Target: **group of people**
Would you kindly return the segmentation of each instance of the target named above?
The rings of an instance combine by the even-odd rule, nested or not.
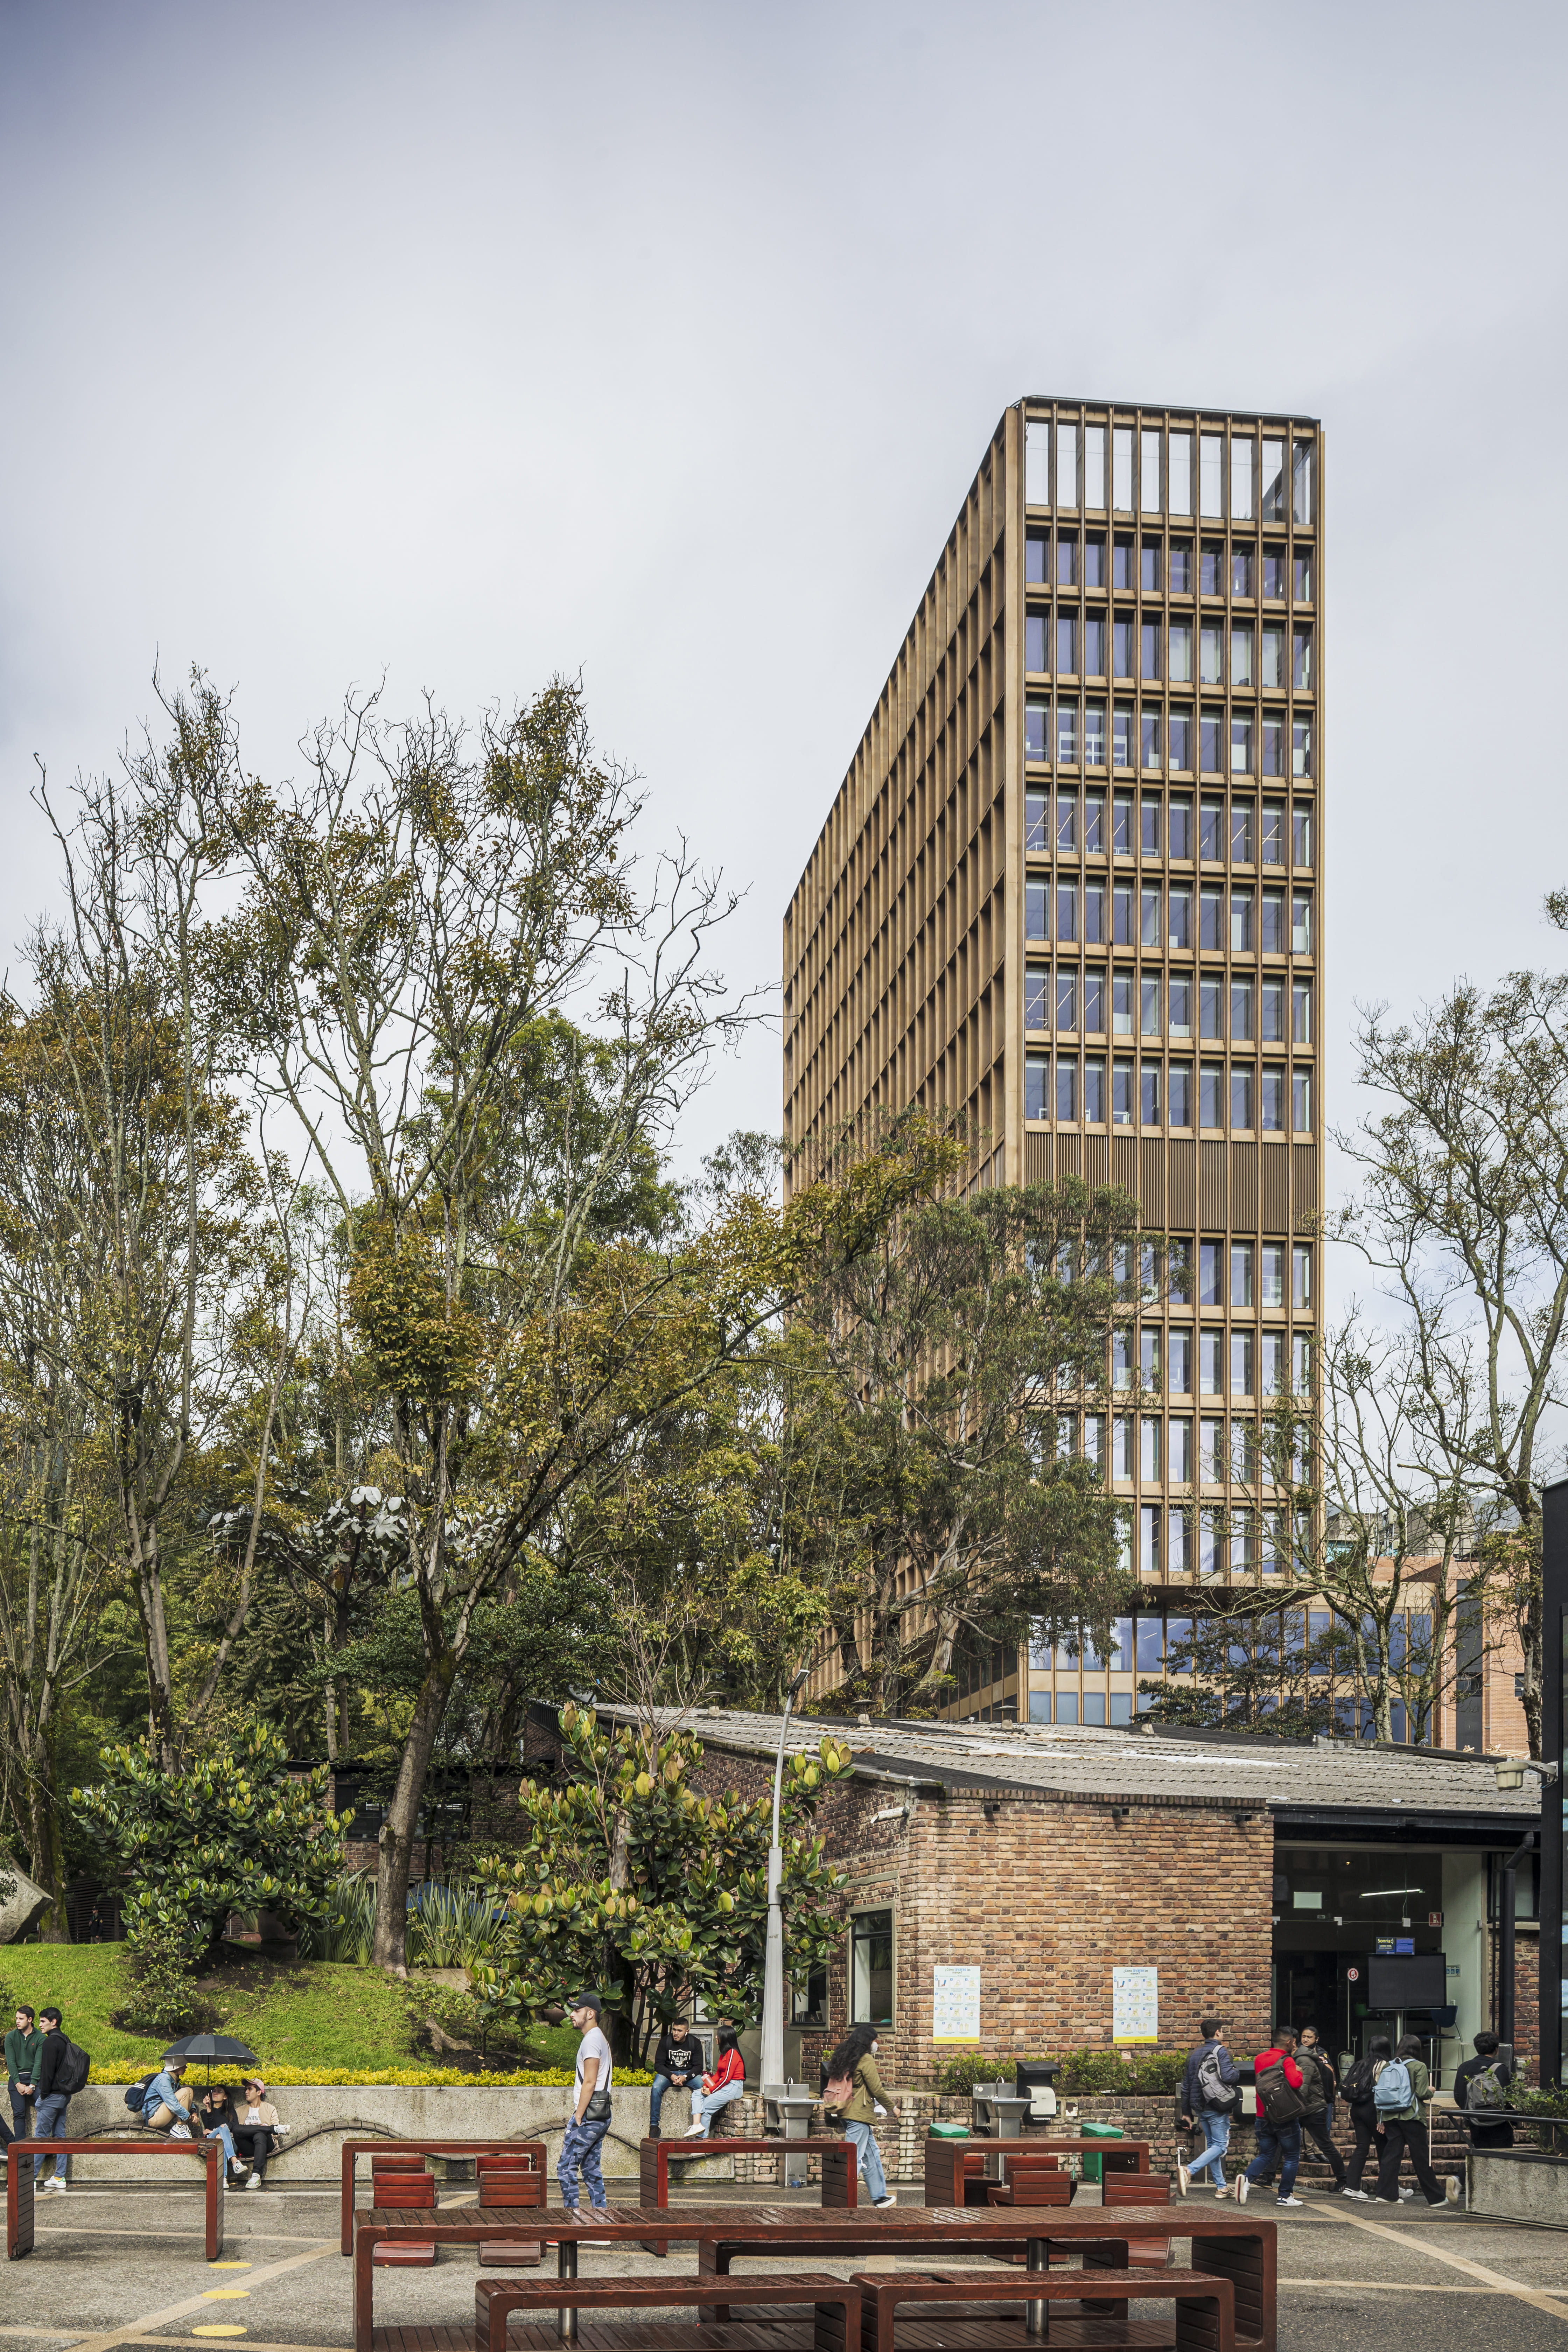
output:
[[[1431,2208],[1443,2207],[1458,2193],[1455,2180],[1446,2189],[1432,2172],[1426,2115],[1434,2091],[1417,2037],[1373,2036],[1342,2085],[1314,2028],[1276,2027],[1271,2046],[1255,2057],[1257,2151],[1247,2168],[1227,2183],[1224,2168],[1231,2125],[1241,2105],[1241,2072],[1225,2042],[1218,2018],[1205,2018],[1199,2026],[1203,2039],[1189,2055],[1175,2105],[1179,2128],[1204,2137],[1204,2150],[1177,2163],[1178,2186],[1184,2198],[1197,2177],[1205,2173],[1216,2197],[1246,2202],[1250,2192],[1279,2174],[1276,2206],[1287,2210],[1301,2207],[1294,2192],[1305,2139],[1310,2139],[1331,2167],[1334,2193],[1360,2201],[1398,2202],[1415,2198],[1416,2189],[1399,2188],[1401,2163],[1407,2155],[1419,2189]],[[1487,2031],[1474,2038],[1475,2058],[1458,2069],[1454,2093],[1478,2146],[1511,2146],[1511,2126],[1487,2123],[1488,2107],[1500,2102],[1512,2075],[1498,2060],[1499,2038]],[[1355,2139],[1348,2166],[1331,2136],[1335,2105],[1344,2096]],[[1369,2193],[1361,2184],[1374,2147],[1377,2158],[1376,2185]]]
[[[63,2032],[61,2011],[51,2006],[37,2013],[29,2004],[17,2005],[14,2025],[5,2035],[5,2053],[12,2122],[9,2127],[0,2121],[0,2144],[8,2147],[14,2140],[63,2137],[71,2091],[61,2080],[71,2046]],[[67,2158],[57,2154],[54,2173],[44,2184],[46,2189],[63,2190],[67,2183]],[[34,2158],[34,2180],[37,2185],[46,2159],[41,2156]]]

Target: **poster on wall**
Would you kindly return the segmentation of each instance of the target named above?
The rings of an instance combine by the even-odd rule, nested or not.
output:
[[[932,2040],[938,2042],[978,2042],[980,2036],[980,1998],[981,1972],[978,1967],[935,1967],[933,1970],[933,2013]]]
[[[1158,2041],[1158,1969],[1153,1967],[1116,1967],[1112,1969],[1113,1990],[1113,2041],[1118,2046]]]

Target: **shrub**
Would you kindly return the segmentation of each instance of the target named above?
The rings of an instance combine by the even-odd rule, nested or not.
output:
[[[216,2013],[201,1995],[189,1967],[190,1935],[179,1924],[135,1914],[124,1948],[121,1972],[126,1998],[110,2014],[109,2024],[126,2032],[168,2038],[194,2032],[215,2021]]]
[[[1062,2071],[1058,2082],[1058,2092],[1072,2097],[1100,2094],[1157,2095],[1176,2090],[1185,2065],[1185,2053],[1148,2050],[1134,2051],[1130,2063],[1124,2063],[1115,2050],[1083,2049],[1062,2053]]]
[[[363,1871],[342,1874],[326,1895],[324,1909],[305,1920],[300,1932],[300,1958],[366,1966],[371,1964],[377,1905],[375,1875],[373,1872]]]
[[[999,2059],[965,2050],[943,2060],[937,2071],[937,2088],[942,2093],[955,2095],[969,2095],[977,2083],[1012,2078],[1012,2069]]]

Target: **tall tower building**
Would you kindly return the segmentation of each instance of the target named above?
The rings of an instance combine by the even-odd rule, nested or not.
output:
[[[1308,1385],[1321,1308],[1311,1222],[1320,1199],[1323,452],[1316,420],[1037,397],[1008,408],[986,450],[784,919],[785,1129],[797,1145],[875,1106],[960,1110],[992,1139],[984,1181],[1016,1183],[1070,1173],[1136,1194],[1152,1226],[1189,1245],[1190,1293],[1142,1317],[1113,1371],[1106,1408],[1065,1417],[1060,1441],[1094,1454],[1128,1504],[1142,1602],[1110,1656],[968,1659],[954,1715],[1123,1721],[1205,1589],[1281,1574],[1246,1455],[1246,1433],[1272,1392]]]

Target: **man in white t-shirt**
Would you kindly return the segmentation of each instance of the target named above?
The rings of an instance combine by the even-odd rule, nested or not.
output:
[[[576,2061],[574,2104],[557,2168],[563,2203],[570,2211],[578,2210],[578,2172],[594,2209],[603,2209],[607,2201],[600,2165],[600,2147],[610,2126],[613,2061],[610,2046],[602,2028],[602,2003],[596,1992],[585,1991],[574,1998],[570,2007],[570,2021],[582,2037]]]

